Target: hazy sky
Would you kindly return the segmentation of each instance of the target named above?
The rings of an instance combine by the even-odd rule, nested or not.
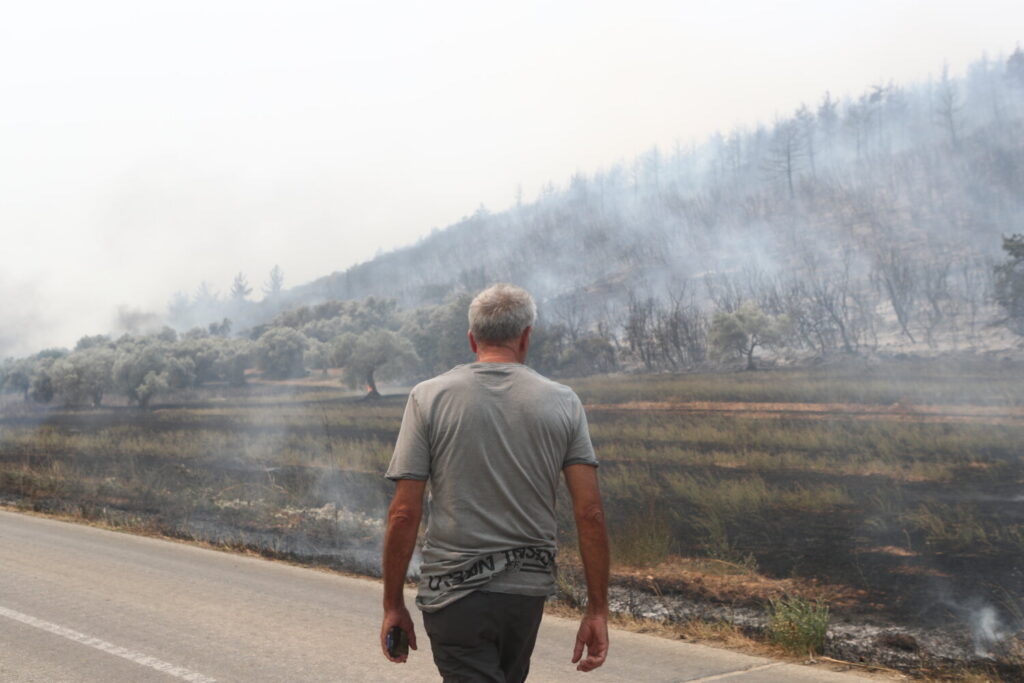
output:
[[[824,94],[857,94],[872,83],[926,79],[948,63],[955,74],[983,54],[1006,56],[1024,36],[1024,3],[1015,0],[933,1],[626,2],[568,1],[527,2],[218,2],[213,0],[50,2],[4,3],[0,32],[0,355],[28,353],[44,345],[71,345],[82,334],[109,331],[119,305],[162,312],[174,290],[193,292],[203,279],[225,294],[235,273],[243,270],[257,291],[273,264],[280,264],[290,286],[372,257],[472,213],[481,202],[494,211],[509,206],[520,183],[528,201],[546,181],[562,182],[576,170],[591,172],[653,146],[698,141],[715,131],[772,119]]]

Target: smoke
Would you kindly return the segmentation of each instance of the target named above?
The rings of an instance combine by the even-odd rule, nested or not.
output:
[[[967,626],[976,657],[991,659],[995,658],[1006,641],[1024,626],[1024,624],[1010,625],[995,606],[977,597],[970,598],[964,601],[959,601],[947,594],[940,596],[939,602],[949,609],[959,620]]]
[[[58,320],[54,318],[52,310],[43,305],[44,298],[36,285],[27,282],[9,279],[0,271],[0,359],[10,356],[22,356],[38,350],[41,346],[51,344],[61,326]]]
[[[126,305],[122,305],[118,307],[114,328],[114,332],[133,334],[148,334],[157,332],[162,324],[162,318],[158,314]]]
[[[1002,641],[1010,634],[994,608],[990,606],[985,606],[970,613],[968,618],[975,646],[975,654],[979,656],[985,656],[990,654],[993,646]]]

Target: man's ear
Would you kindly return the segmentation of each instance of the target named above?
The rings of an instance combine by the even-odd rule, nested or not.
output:
[[[478,345],[471,331],[467,331],[467,335],[469,343],[471,349],[474,354],[478,353]]]
[[[532,330],[532,326],[526,328],[523,332],[519,340],[518,349],[521,354],[525,357],[527,351],[529,346]]]

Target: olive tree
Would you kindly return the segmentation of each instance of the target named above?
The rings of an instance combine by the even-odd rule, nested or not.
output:
[[[473,295],[466,293],[460,293],[451,297],[444,303],[435,306],[419,308],[408,313],[400,334],[411,341],[419,359],[421,373],[428,375],[444,372],[456,365],[470,361],[473,356],[468,343],[467,334],[468,326],[467,311]]]
[[[784,332],[789,323],[785,315],[770,316],[750,301],[742,303],[733,313],[719,312],[714,315],[709,335],[712,350],[719,358],[740,357],[746,359],[746,369],[751,370],[756,369],[754,355],[756,348],[780,345],[786,336]]]
[[[50,374],[54,392],[67,406],[80,406],[90,403],[95,407],[100,407],[104,394],[113,386],[113,369],[115,354],[114,349],[103,346],[90,346],[54,362],[50,370]]]
[[[216,376],[222,379],[232,386],[243,386],[246,381],[245,371],[252,366],[255,353],[255,344],[247,339],[235,338],[220,340],[218,346],[218,354],[214,364],[214,369]]]
[[[113,385],[127,397],[129,402],[137,405],[141,408],[147,408],[155,396],[168,390],[188,387],[193,385],[195,380],[195,363],[189,358],[174,357],[172,347],[166,342],[151,337],[136,340],[131,338],[118,346],[113,365]]]
[[[412,343],[404,337],[390,330],[379,328],[372,328],[360,334],[350,333],[343,334],[332,342],[335,364],[344,368],[344,379],[349,386],[355,387],[361,384],[365,385],[368,397],[380,397],[376,382],[378,372],[387,377],[396,377],[407,371],[419,360]]]
[[[4,390],[21,392],[25,400],[31,400],[41,403],[48,403],[54,398],[54,392],[53,379],[51,374],[54,364],[68,354],[68,350],[61,348],[53,348],[41,351],[27,358],[9,362],[5,370],[4,385]]]
[[[306,366],[312,369],[321,371],[322,376],[327,376],[332,358],[332,350],[330,344],[318,340],[314,338],[308,340],[309,345],[304,355],[304,362]]]
[[[198,385],[218,379],[216,365],[220,355],[220,338],[211,337],[204,333],[200,335],[186,334],[170,347],[175,358],[190,360],[195,367],[194,384]]]
[[[32,358],[22,358],[16,359],[10,358],[5,361],[0,379],[0,389],[6,392],[15,392],[20,393],[25,401],[29,401],[29,391],[35,364]]]
[[[301,376],[305,373],[303,357],[308,345],[309,340],[300,332],[294,329],[285,327],[275,327],[268,330],[261,335],[256,344],[256,354],[259,367],[267,377],[278,379]]]

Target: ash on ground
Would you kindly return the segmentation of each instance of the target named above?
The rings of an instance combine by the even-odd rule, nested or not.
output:
[[[933,672],[937,670],[961,670],[965,667],[995,669],[1006,680],[1024,680],[1024,632],[1003,632],[999,641],[981,642],[970,624],[951,624],[932,628],[899,626],[852,619],[840,615],[833,617],[828,630],[823,655],[841,660],[887,667],[911,673]],[[723,604],[696,600],[679,595],[655,593],[632,586],[611,586],[609,593],[610,608],[614,612],[640,618],[679,623],[698,621],[729,624],[754,637],[762,636],[766,630],[767,614],[764,608]],[[563,583],[560,589],[571,604],[582,604],[587,594],[581,583]]]

